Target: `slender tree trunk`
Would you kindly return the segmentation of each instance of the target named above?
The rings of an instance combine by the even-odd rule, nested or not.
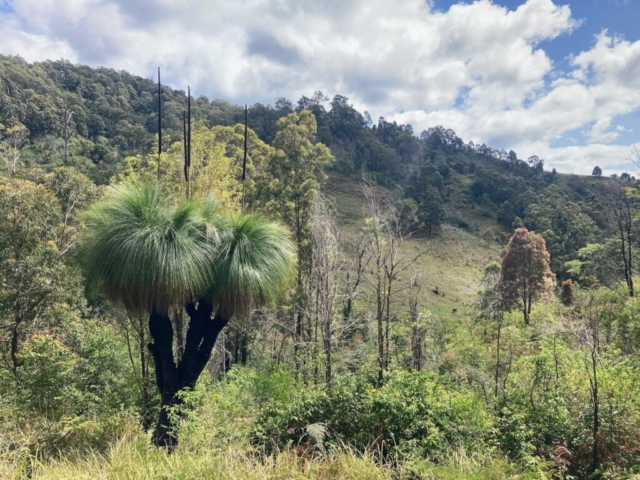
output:
[[[625,235],[622,225],[620,227],[621,250],[623,261],[624,269],[625,281],[629,290],[630,296],[633,296],[633,292],[632,281],[629,270],[628,260]]]
[[[629,278],[628,283],[630,295],[632,297],[634,296],[633,273],[632,249],[631,236],[631,220],[627,226],[627,252],[628,256],[627,260],[628,268],[628,276]],[[631,219],[631,213],[629,209],[628,214]]]
[[[386,348],[385,357],[385,361],[384,368],[387,369],[389,368],[390,358],[390,322],[391,318],[390,313],[390,304],[392,289],[392,275],[388,280],[388,284],[386,294],[386,314],[385,337],[385,350]]]
[[[412,341],[411,345],[412,351],[412,366],[417,371],[421,371],[422,363],[421,361],[422,357],[422,334],[420,330],[419,320],[420,316],[418,312],[418,302],[417,295],[410,301],[410,315],[413,324],[412,333]]]
[[[324,315],[325,315],[324,322],[323,336],[324,344],[324,351],[326,359],[325,378],[325,383],[330,383],[332,378],[332,328],[333,302],[331,302],[331,306],[325,304]],[[330,288],[329,283],[329,276],[327,271],[326,277],[325,275],[324,289],[328,297]],[[330,302],[327,297],[327,302]]]
[[[141,367],[141,392],[143,404],[143,423],[146,428],[150,427],[151,423],[150,414],[151,397],[150,393],[149,374],[149,369],[146,346],[145,329],[143,317],[139,316],[138,319],[138,341],[139,339],[138,345]]]
[[[599,397],[597,371],[597,360],[595,351],[592,351],[592,371],[593,377],[592,386],[593,408],[593,436],[592,459],[592,472],[595,472],[599,464],[598,440],[599,434]]]
[[[17,319],[14,324],[12,331],[11,344],[11,348],[12,370],[14,375],[16,375],[19,363],[18,357],[19,347],[19,326],[22,320]]]
[[[501,346],[501,334],[502,320],[498,321],[497,340],[496,357],[495,376],[494,391],[494,395],[497,399],[498,394],[499,382],[500,360]]]
[[[377,268],[376,301],[377,307],[377,325],[378,355],[378,382],[381,386],[383,381],[384,359],[384,348],[383,325],[383,311],[384,305],[382,296],[383,294],[382,279],[382,275],[380,271],[380,260],[376,258]]]

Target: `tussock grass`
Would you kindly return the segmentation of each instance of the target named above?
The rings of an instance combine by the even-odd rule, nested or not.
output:
[[[361,480],[392,479],[390,471],[375,464],[372,457],[348,451],[336,451],[323,456],[313,456],[295,450],[266,457],[258,455],[248,447],[237,446],[203,449],[193,452],[186,445],[178,447],[177,451],[170,455],[152,446],[147,435],[139,431],[129,431],[104,453],[92,452],[81,458],[66,458],[43,461],[31,459],[28,466],[9,473],[5,478],[12,480],[27,478],[27,471],[32,479],[71,480],[92,480],[221,479],[251,480],[256,479],[315,479],[328,480],[332,479]]]

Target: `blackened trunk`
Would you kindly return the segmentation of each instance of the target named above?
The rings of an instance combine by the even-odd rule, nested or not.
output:
[[[178,443],[172,411],[182,402],[178,393],[184,389],[193,389],[200,375],[208,363],[217,338],[229,320],[219,312],[212,318],[213,308],[207,300],[200,300],[197,305],[193,303],[186,305],[185,309],[190,317],[190,321],[184,345],[184,350],[179,365],[175,362],[173,350],[174,333],[172,323],[167,311],[159,311],[154,309],[149,318],[149,329],[153,341],[148,346],[154,360],[157,386],[161,394],[161,408],[153,439],[154,445],[172,450]]]
[[[248,340],[247,333],[243,331],[241,338],[241,366],[245,366],[247,362],[247,346]]]
[[[20,321],[16,321],[12,330],[11,348],[11,352],[12,366],[13,374],[16,376],[19,362],[18,358],[19,344],[19,327]]]
[[[176,367],[173,352],[173,327],[167,310],[161,311],[153,309],[149,319],[149,328],[153,343],[149,343],[148,347],[154,360],[157,385],[161,395],[161,408],[153,439],[155,445],[161,447],[174,448],[177,442],[170,416],[170,410],[176,403],[176,395],[179,389]]]

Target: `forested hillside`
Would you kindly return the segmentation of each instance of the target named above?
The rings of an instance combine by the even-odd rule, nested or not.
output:
[[[294,111],[310,110],[317,120],[317,140],[329,147],[336,160],[331,169],[341,174],[354,175],[356,183],[364,172],[403,201],[414,226],[433,234],[443,222],[498,240],[501,233],[518,224],[545,234],[556,274],[564,278],[566,262],[589,243],[601,243],[609,235],[600,193],[603,180],[597,176],[590,179],[544,171],[544,160],[534,157],[522,161],[514,151],[496,151],[485,145],[465,144],[452,129],[437,126],[419,134],[409,125],[400,125],[380,119],[375,124],[367,113],[355,110],[344,96],[337,95],[330,100],[317,91],[313,96],[300,98],[295,104],[282,97],[272,105],[255,104],[249,107],[248,124],[262,142],[271,144],[277,132],[277,120]],[[108,183],[128,155],[153,153],[156,149],[158,88],[152,81],[110,69],[95,69],[62,61],[49,61],[30,65],[17,57],[0,56],[0,83],[1,87],[0,118],[6,140],[19,139],[21,160],[24,164],[50,168],[64,163],[66,142],[68,151],[66,163],[75,166],[99,184]],[[221,100],[210,100],[203,96],[193,100],[193,117],[207,126],[233,126],[244,121],[244,108]],[[163,111],[162,124],[166,146],[182,138],[182,120],[186,93],[163,86]]]
[[[463,142],[450,127],[435,126],[424,132],[358,111],[342,95],[326,98],[320,91],[294,102],[281,97],[272,105],[254,104],[246,108],[223,101],[197,98],[125,72],[52,61],[30,64],[17,57],[0,56],[0,474],[9,478],[630,478],[640,473],[640,321],[635,279],[640,190],[634,176],[603,178],[599,167],[590,178],[545,170],[544,160]],[[158,155],[158,91],[162,105],[162,153]]]

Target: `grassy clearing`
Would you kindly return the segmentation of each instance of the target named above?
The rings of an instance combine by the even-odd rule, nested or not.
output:
[[[415,273],[419,289],[419,307],[439,314],[451,313],[455,308],[459,314],[463,314],[474,301],[485,266],[492,261],[500,261],[502,246],[496,242],[484,238],[494,238],[493,233],[487,237],[486,231],[494,232],[499,229],[493,220],[477,215],[472,211],[464,211],[464,217],[471,219],[479,227],[475,235],[445,223],[439,236],[432,238],[414,235],[405,242],[404,254],[411,258],[423,250],[429,250],[404,275],[407,282]],[[338,223],[345,237],[354,236],[365,217],[364,199],[358,178],[338,175],[332,175],[327,186],[327,194],[335,209]],[[391,199],[391,193],[381,189],[381,194]],[[403,298],[397,301],[403,304]]]

